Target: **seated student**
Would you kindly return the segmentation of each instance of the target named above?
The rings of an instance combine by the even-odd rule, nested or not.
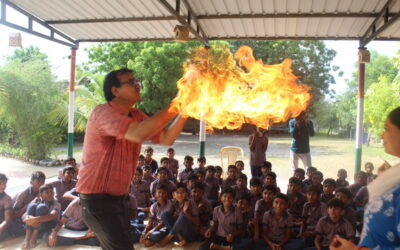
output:
[[[313,167],[308,167],[306,171],[307,179],[303,180],[303,185],[307,188],[312,185],[312,178],[313,172],[314,174],[317,170],[317,168]]]
[[[349,186],[349,182],[346,180],[347,176],[347,171],[344,169],[339,169],[337,175],[338,179],[336,181],[336,187],[337,189],[343,187],[347,187]]]
[[[307,191],[306,195],[308,200],[304,205],[302,213],[303,222],[300,231],[298,238],[304,237],[303,244],[304,247],[312,246],[314,245],[315,231],[315,227],[321,218],[327,215],[327,208],[326,204],[320,201],[320,196],[321,192],[318,187],[310,186]]]
[[[155,179],[155,178],[152,173],[151,171],[151,167],[146,165],[142,167],[143,171],[143,180],[146,181],[149,188],[150,189],[151,182],[152,183]]]
[[[298,179],[303,183],[301,183],[301,187],[300,191],[302,194],[306,194],[308,186],[307,188],[306,184],[305,186],[303,182],[305,178],[305,170],[302,168],[298,168],[294,170],[293,177],[297,178]]]
[[[176,189],[173,194],[172,205],[173,203],[173,209],[172,213],[168,211],[164,211],[161,215],[162,220],[167,229],[169,233],[159,242],[158,246],[164,246],[170,242],[174,238],[178,241],[177,245],[183,247],[189,242],[193,242],[201,239],[198,237],[199,231],[198,232],[199,222],[199,214],[198,207],[193,200],[188,200],[188,190],[185,184],[181,183],[178,183]]]
[[[75,172],[73,179],[75,179],[76,180],[78,175],[79,169],[77,166],[76,159],[72,157],[68,157],[64,162],[64,167],[71,166],[74,168]],[[61,179],[63,178],[63,169],[65,168],[63,168],[59,170],[59,173],[58,178]]]
[[[251,205],[251,200],[249,195],[247,194],[242,194],[238,197],[237,201],[237,205],[236,206],[240,213],[241,213],[243,220],[243,228],[241,236],[240,234],[240,239],[239,248],[242,249],[248,249],[252,247],[252,244],[254,232],[254,210],[252,210]],[[256,177],[252,179],[255,179],[259,180],[260,179]]]
[[[235,165],[229,165],[228,168],[228,174],[227,178],[223,180],[222,189],[231,188],[232,188],[232,186],[236,185],[237,171],[237,169]]]
[[[13,219],[9,229],[10,235],[13,237],[17,237],[21,236],[25,234],[24,224],[21,219],[21,216],[26,212],[27,206],[31,201],[38,197],[39,193],[39,188],[44,184],[46,177],[44,173],[40,171],[36,171],[32,173],[30,181],[30,186],[15,195],[12,200],[13,204]]]
[[[244,162],[240,160],[239,160],[235,162],[235,166],[236,166],[238,173],[237,171],[237,176],[245,176],[247,181],[247,175],[243,173],[244,167]],[[247,186],[247,183],[246,184]]]
[[[61,205],[54,199],[54,195],[53,186],[49,184],[43,184],[39,189],[39,197],[33,200],[28,206],[26,212],[22,217],[23,222],[26,224],[26,229],[25,238],[23,243],[21,247],[23,249],[30,249],[35,247],[36,245],[37,238],[39,234],[44,234],[49,232],[55,227],[61,211]]]
[[[242,175],[243,176],[239,176],[236,180],[236,185],[232,186],[233,191],[234,189],[235,197],[235,202],[237,202],[239,197],[242,195],[246,195],[250,197],[250,192],[246,185],[247,185],[247,181],[246,177]]]
[[[142,213],[149,212],[150,207],[151,203],[150,198],[150,189],[147,183],[143,178],[143,170],[139,168],[136,168],[133,179],[131,185],[130,194],[134,195],[136,199],[138,208],[140,209],[139,213]],[[141,214],[142,217],[145,214]]]
[[[355,176],[355,183],[351,185],[348,187],[351,192],[353,197],[356,195],[360,188],[367,185],[367,176],[365,172],[363,171],[359,171]]]
[[[288,205],[288,212],[292,217],[294,226],[300,226],[302,222],[302,215],[303,207],[307,200],[306,196],[301,193],[300,194],[301,185],[301,181],[294,177],[290,177],[287,191]]]
[[[71,166],[65,166],[62,171],[63,175],[61,179],[50,183],[55,189],[55,193],[56,200],[60,203],[61,207],[61,210],[64,211],[70,202],[70,200],[67,200],[63,198],[64,193],[70,190],[76,186],[76,182],[78,182],[74,179],[75,173],[75,169]]]
[[[197,158],[197,161],[198,167],[194,169],[196,170],[199,169],[203,169],[205,170],[206,161],[206,157],[204,156],[199,156],[201,157]]]
[[[268,173],[272,172],[272,163],[268,161],[265,161],[261,167],[261,174],[262,172],[261,180],[264,180]]]
[[[221,191],[221,201],[222,205],[216,207],[213,211],[213,218],[211,223],[211,227],[205,232],[205,236],[207,240],[200,246],[199,250],[212,249],[240,249],[238,248],[240,241],[240,236],[242,233],[242,228],[243,220],[242,216],[240,212],[234,205],[234,192],[231,188],[227,188]]]
[[[220,186],[219,181],[215,176],[215,167],[210,165],[206,167],[206,174],[205,183],[208,184],[209,188],[207,191],[206,196],[213,206],[214,207],[217,205],[218,201],[219,192]]]
[[[209,193],[211,188],[209,184],[205,182],[205,178],[206,174],[205,168],[199,168],[195,170],[195,176],[196,174],[198,178],[197,181],[203,183],[205,187],[205,197],[207,197],[206,194]],[[191,182],[188,186],[187,184],[188,191],[189,190],[192,184]]]
[[[312,185],[317,187],[321,189],[321,193],[323,191],[323,187],[322,183],[323,179],[323,173],[321,171],[317,171],[312,174],[311,183]]]
[[[43,235],[43,238],[47,243],[49,247],[64,245],[73,245],[77,244],[84,245],[98,246],[99,244],[92,230],[89,229],[83,219],[81,212],[80,199],[78,198],[71,202],[63,213],[62,217],[58,222],[55,228],[50,232],[48,232]],[[74,238],[59,236],[58,233],[63,227],[73,230],[80,231],[87,231],[84,236]]]
[[[275,186],[271,185],[267,185],[263,187],[262,198],[256,202],[254,213],[255,220],[254,227],[254,235],[253,239],[256,241],[260,239],[260,235],[262,230],[262,220],[264,213],[272,209],[272,205],[274,196],[277,194],[277,190]]]
[[[162,157],[160,161],[160,166],[166,168],[168,171],[168,179],[174,182],[177,181],[174,178],[174,177],[170,168],[169,161],[170,160],[166,157]]]
[[[368,162],[366,163],[365,163],[364,167],[367,178],[367,184],[368,184],[374,180],[377,176],[378,175],[373,174],[374,167],[373,163],[369,162]]]
[[[258,200],[262,199],[262,181],[258,178],[252,178],[250,181],[250,199],[251,197],[250,203],[251,210],[254,211],[256,203]]]
[[[351,191],[347,188],[340,188],[336,190],[335,194],[335,198],[337,198],[341,200],[344,204],[344,213],[343,217],[349,221],[355,230],[357,223],[357,215],[356,211],[352,208],[351,203],[352,205],[352,195]]]
[[[277,193],[280,193],[281,192],[279,187],[277,185],[276,180],[277,176],[275,172],[271,172],[267,174],[263,181],[263,184],[266,185],[271,185],[275,186],[276,190],[277,188]]]
[[[138,161],[137,168],[143,168],[145,165],[145,156],[142,154],[140,154],[138,158]]]
[[[302,244],[301,240],[291,238],[292,234],[293,221],[291,215],[287,211],[288,203],[288,199],[286,195],[280,193],[275,196],[273,200],[273,210],[268,211],[264,214],[262,219],[263,227],[262,237],[263,241],[257,241],[256,244],[258,246],[257,249],[270,249],[274,250],[277,249],[294,250],[302,248]]]
[[[63,198],[63,199],[71,201],[76,200],[74,199],[79,198],[79,196],[77,192],[76,193],[76,188],[72,188],[72,189],[64,193]]]
[[[340,236],[347,239],[354,240],[355,232],[351,225],[343,216],[345,204],[340,200],[336,198],[330,200],[327,206],[328,208],[327,210],[328,216],[322,217],[318,222],[315,228],[316,235],[314,240],[315,248],[308,248],[306,249],[314,249],[329,250],[329,246],[336,235]]]
[[[199,182],[198,177],[195,173],[193,173],[187,177],[187,180],[186,185],[188,189],[194,184],[194,183]],[[206,193],[206,187],[205,183],[203,183],[205,191]],[[204,198],[206,198],[205,192],[204,194]]]
[[[167,196],[168,198],[172,198],[172,193],[174,189],[175,191],[175,184],[171,181],[168,178],[168,170],[165,168],[161,167],[157,169],[156,175],[156,179],[151,183],[150,188],[150,193],[154,200],[155,196],[154,195],[156,191],[158,185],[163,184],[165,184],[167,187]]]
[[[169,160],[169,165],[175,180],[177,180],[178,176],[179,164],[178,160],[177,160],[174,158],[175,154],[175,150],[172,148],[168,148],[167,151],[167,156]]]
[[[143,212],[139,218],[138,211],[138,209],[136,197],[131,193],[129,193],[128,196],[129,201],[128,204],[128,212],[130,216],[130,231],[132,243],[136,243],[139,242],[142,233],[145,227],[144,222],[144,214]]]
[[[212,213],[212,209],[213,209],[211,204],[208,200],[204,198],[204,184],[199,182],[196,182],[191,185],[191,200],[193,200],[196,205],[197,205],[199,213],[199,231],[200,235],[204,237],[204,232],[208,229]]]
[[[184,163],[185,169],[180,172],[178,176],[179,181],[185,183],[187,182],[187,177],[192,174],[194,173],[194,171],[192,167],[193,165],[193,157],[186,155],[184,158]]]
[[[145,247],[149,247],[162,240],[168,233],[168,232],[163,223],[161,217],[162,212],[167,211],[172,212],[173,208],[172,201],[168,199],[168,186],[164,184],[157,185],[155,196],[156,202],[151,205],[150,209],[149,220],[140,238],[140,243],[144,244]]]
[[[328,178],[323,181],[323,192],[322,192],[320,200],[324,203],[327,204],[329,201],[330,200],[336,196],[333,193],[336,188],[336,182],[335,180],[331,178]]]
[[[0,241],[4,240],[8,237],[9,227],[11,223],[12,219],[12,200],[11,198],[5,191],[7,184],[8,179],[5,174],[1,173],[0,174]]]
[[[221,190],[222,189],[223,181],[222,177],[221,177],[223,173],[223,171],[222,167],[217,165],[216,167],[215,165],[215,178],[217,178],[219,182],[220,186]]]
[[[145,165],[146,165],[150,166],[151,170],[151,171],[153,174],[156,173],[157,169],[158,169],[158,165],[157,161],[152,158],[154,152],[153,148],[149,146],[149,147],[146,148],[144,152],[145,158]]]

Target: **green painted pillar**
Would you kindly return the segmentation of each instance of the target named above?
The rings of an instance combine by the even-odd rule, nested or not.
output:
[[[69,89],[69,94],[68,115],[68,127],[67,148],[67,153],[68,157],[73,157],[73,153],[74,123],[74,109],[75,111],[74,103],[75,97],[74,99],[75,89],[75,74],[76,56],[76,52],[77,48],[72,48],[71,51],[71,67]]]
[[[202,118],[200,121],[199,142],[199,155],[200,157],[205,156],[205,150],[206,132],[205,126],[206,124],[205,122]]]

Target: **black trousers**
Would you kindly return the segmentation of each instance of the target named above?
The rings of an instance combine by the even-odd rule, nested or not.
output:
[[[130,232],[131,231],[128,204],[128,195],[119,196],[115,196],[104,194],[80,194],[82,214],[84,220],[90,229],[92,229],[100,243],[102,249],[109,250],[134,250]]]

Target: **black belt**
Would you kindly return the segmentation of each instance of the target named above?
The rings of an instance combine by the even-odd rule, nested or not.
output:
[[[79,196],[82,199],[90,200],[99,199],[107,199],[118,200],[123,199],[127,197],[127,195],[121,195],[117,196],[108,194],[86,194],[80,193]]]

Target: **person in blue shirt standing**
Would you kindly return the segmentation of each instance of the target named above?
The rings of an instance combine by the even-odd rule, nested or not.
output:
[[[312,121],[308,120],[307,114],[303,111],[299,116],[289,121],[289,131],[292,138],[292,142],[290,150],[290,155],[291,165],[294,170],[298,168],[298,162],[300,158],[303,163],[305,170],[311,166],[311,161],[310,148],[309,137],[314,135],[314,129]]]

